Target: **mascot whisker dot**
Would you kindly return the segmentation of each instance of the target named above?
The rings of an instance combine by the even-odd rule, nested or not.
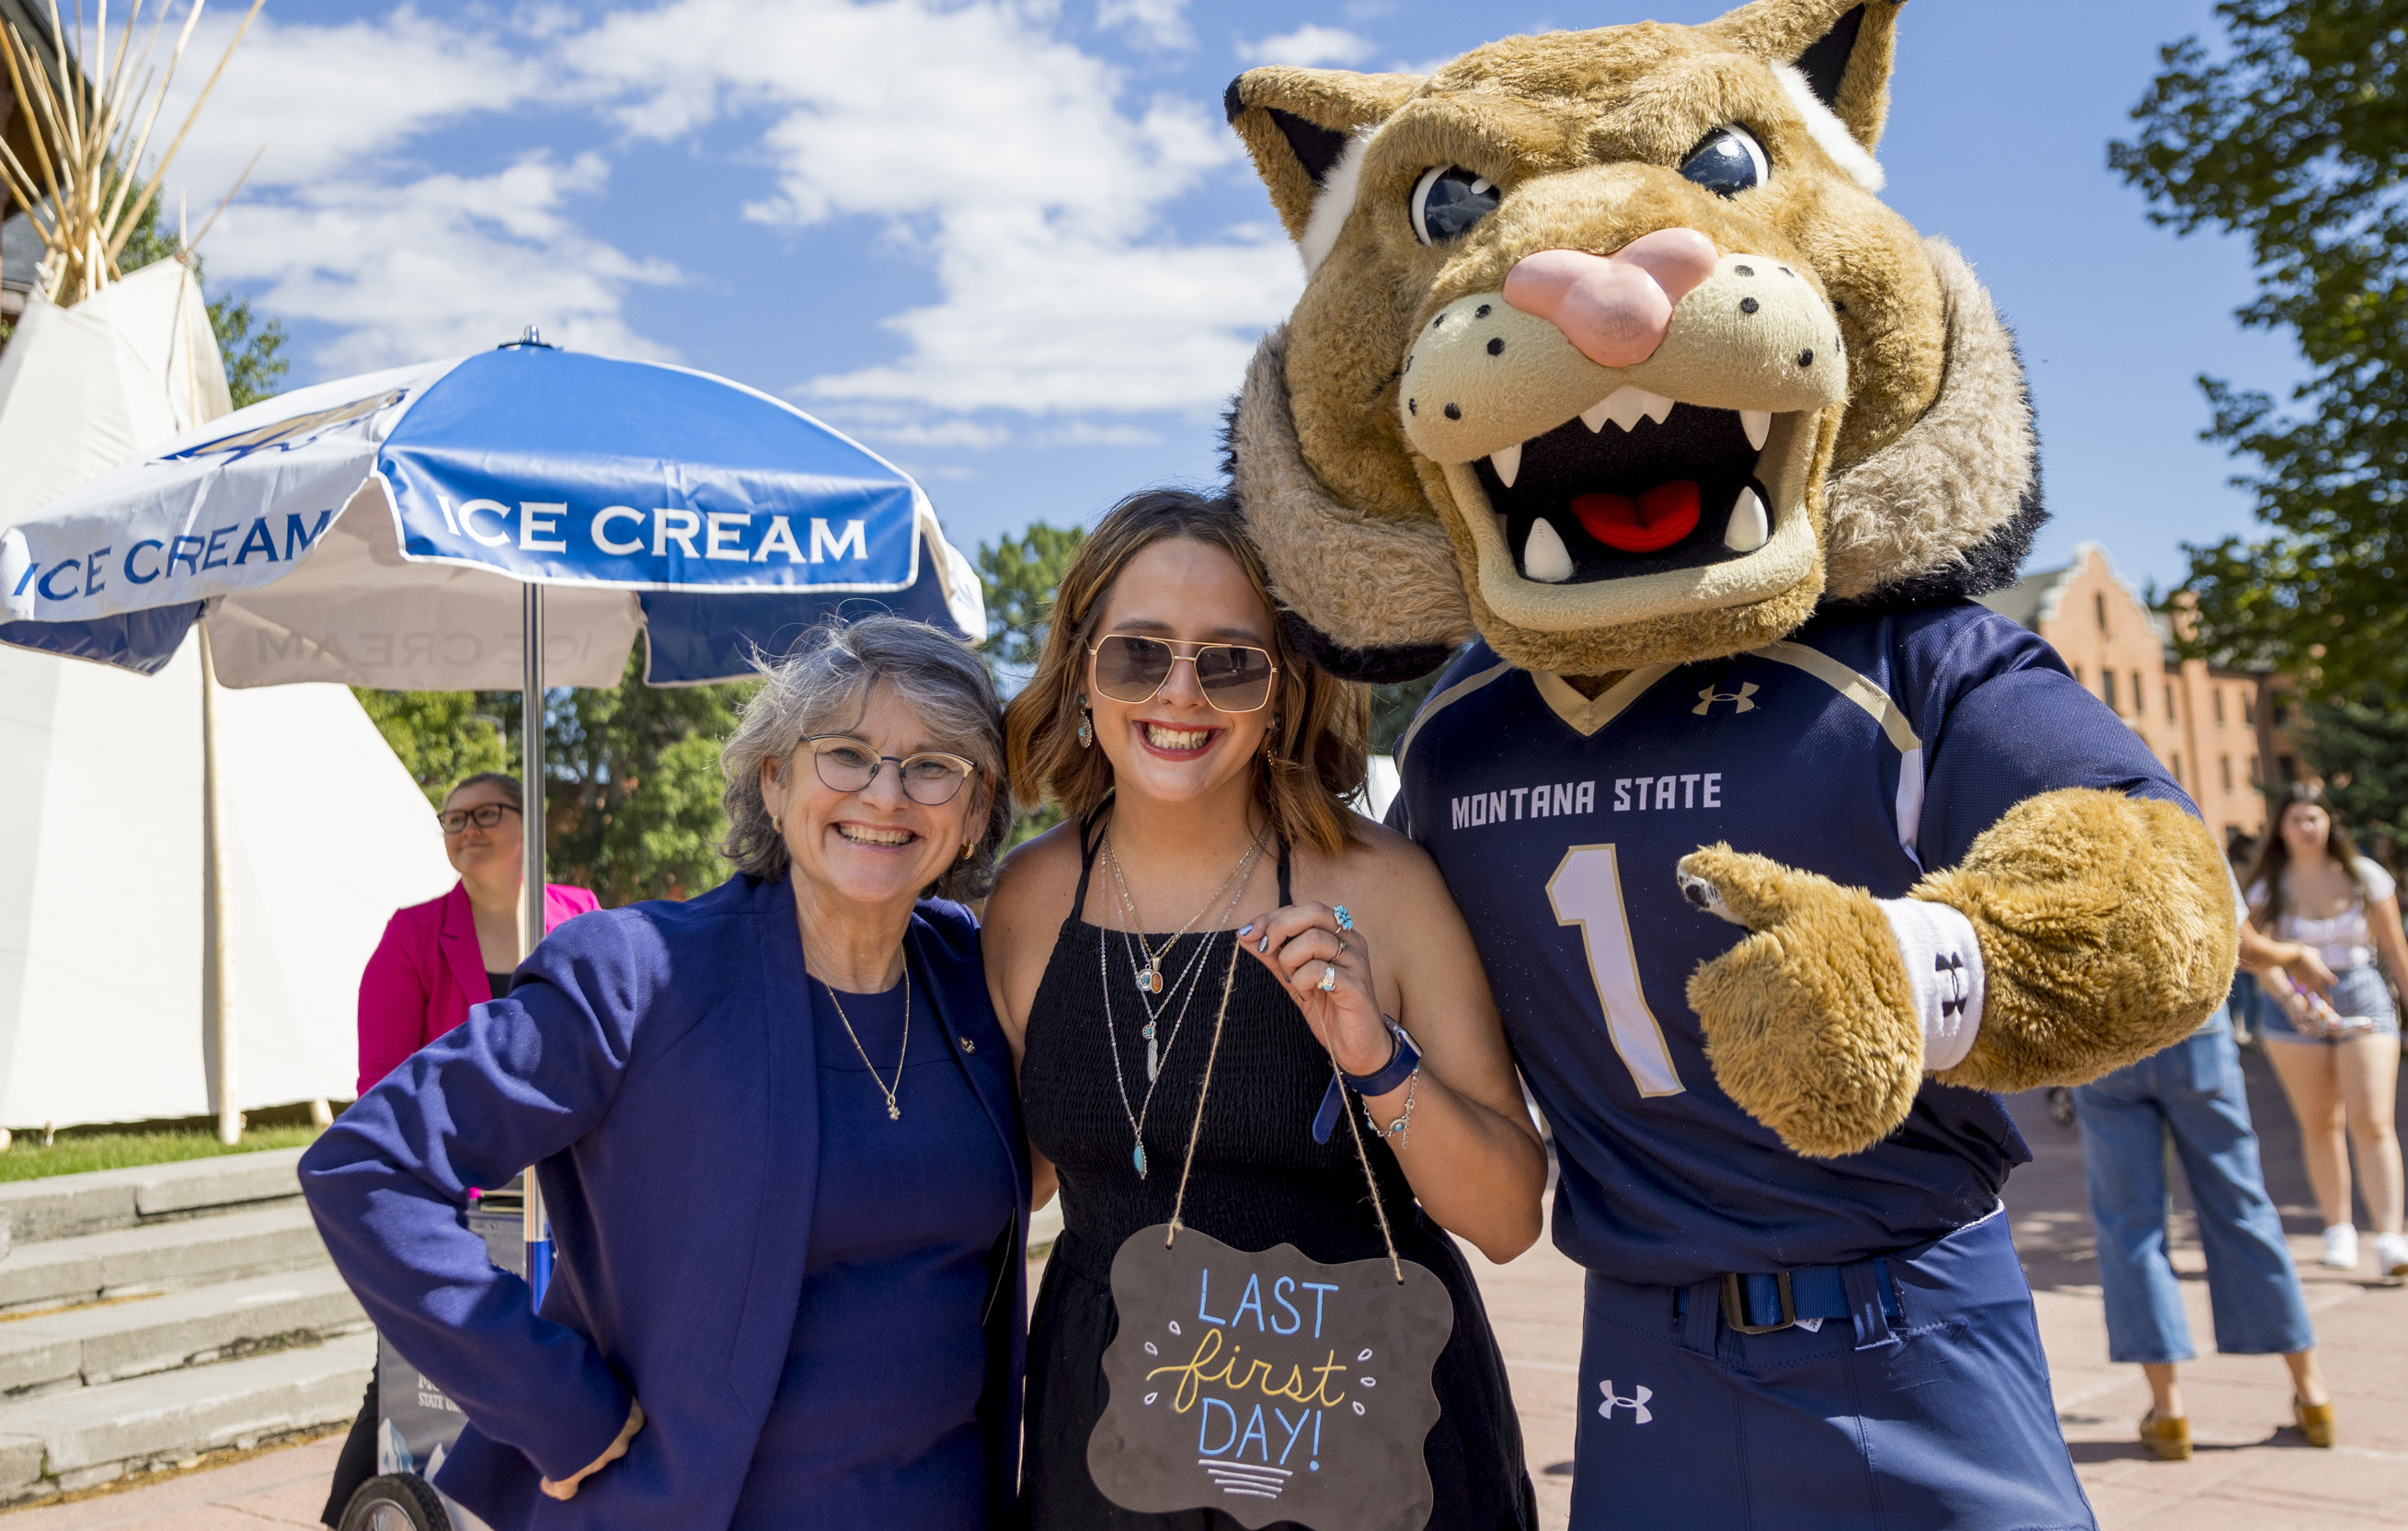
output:
[[[1230,474],[1299,645],[1338,673],[1382,682],[1445,669],[1400,746],[1398,823],[1435,856],[1473,929],[1525,1074],[1558,1145],[1557,1242],[1589,1270],[1583,1390],[1638,1378],[1648,1410],[1583,1412],[1573,1524],[2091,1525],[2058,1432],[2028,1291],[1999,1209],[2006,1174],[2029,1156],[1995,1092],[2087,1080],[2179,1039],[2214,1015],[2235,968],[2236,909],[2222,855],[2177,785],[2045,643],[1975,599],[2012,582],[2042,516],[2032,413],[2014,341],[1964,256],[1884,206],[1878,159],[1900,0],[1758,0],[1701,27],[1642,23],[1496,41],[1422,77],[1266,66],[1233,82],[1226,105],[1310,274],[1290,320],[1262,342],[1228,421]]]

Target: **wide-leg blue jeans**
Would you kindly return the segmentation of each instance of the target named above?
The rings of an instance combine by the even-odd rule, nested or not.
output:
[[[2277,1211],[2264,1186],[2258,1146],[2249,1117],[2239,1057],[2223,1010],[2208,1025],[2182,1042],[2073,1091],[2084,1148],[2112,1361],[2122,1363],[2180,1362],[2196,1354],[2167,1245],[2169,1138],[2190,1188],[2204,1248],[2216,1348],[2226,1353],[2290,1353],[2315,1343]]]

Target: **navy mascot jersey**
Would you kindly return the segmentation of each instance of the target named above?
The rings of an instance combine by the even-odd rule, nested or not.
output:
[[[1555,1134],[1561,1165],[1555,1238],[1573,1259],[1623,1281],[1668,1284],[1848,1262],[1920,1244],[1987,1213],[2011,1168],[2030,1157],[1996,1096],[1926,1081],[1904,1125],[1872,1149],[1834,1161],[1798,1156],[1716,1086],[1684,989],[1690,975],[1744,934],[1684,899],[1673,871],[1680,857],[1719,841],[1890,899],[1962,858],[1976,836],[2021,799],[2058,787],[2087,787],[2188,802],[2130,730],[2075,681],[2044,641],[1988,609],[1962,602],[1920,610],[1827,614],[1770,647],[1720,660],[1635,670],[1591,701],[1555,676],[1520,672],[1476,643],[1442,675],[1398,749],[1402,787],[1390,818],[1434,856],[1472,931],[1525,1077]]]

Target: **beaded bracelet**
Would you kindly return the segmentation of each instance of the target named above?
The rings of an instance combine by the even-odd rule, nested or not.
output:
[[[1394,1136],[1399,1148],[1408,1145],[1411,1122],[1421,1068],[1417,1062],[1408,1078],[1404,1106],[1398,1119],[1383,1129],[1372,1116],[1367,1100],[1361,1104],[1365,1119],[1376,1136]]]

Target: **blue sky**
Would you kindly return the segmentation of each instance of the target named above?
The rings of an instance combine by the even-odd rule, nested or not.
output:
[[[1215,476],[1217,415],[1257,334],[1293,303],[1300,273],[1218,108],[1227,79],[1257,61],[1417,69],[1499,35],[1637,20],[1707,21],[1724,7],[1675,0],[1561,8],[1366,0],[1192,5],[1185,0],[668,0],[618,8],[271,0],[177,165],[195,222],[264,144],[258,171],[203,247],[213,286],[241,289],[294,333],[296,383],[502,341],[529,323],[580,349],[674,358],[795,399],[919,474],[965,547],[1033,520],[1086,521],[1132,488]],[[2229,315],[2252,289],[2243,248],[2158,231],[2104,164],[2166,41],[2213,26],[2207,0],[1918,0],[1906,9],[1885,160],[1893,207],[1967,251],[2022,335],[2036,390],[2053,521],[2039,558],[2100,540],[2130,581],[2175,582],[2185,567],[2177,545],[2249,527],[2232,460],[2196,438],[2207,411],[2191,379],[2204,371],[2279,390],[2298,369],[2280,338],[2241,332]],[[196,87],[230,19],[210,13],[183,85]]]

